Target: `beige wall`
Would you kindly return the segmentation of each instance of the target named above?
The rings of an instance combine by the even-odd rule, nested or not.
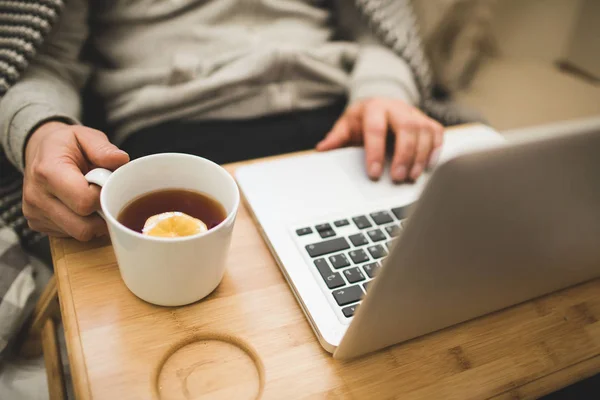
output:
[[[597,6],[600,0],[475,0],[490,3],[493,8],[493,15],[492,26],[502,54],[506,56],[552,63],[562,58],[567,52],[570,36],[576,25],[584,2],[589,1]],[[421,23],[422,33],[427,36],[443,16],[450,6],[458,0],[412,0],[413,4]]]
[[[600,0],[584,0],[580,15],[574,27],[566,53],[566,59],[573,65],[599,79],[600,79]]]
[[[494,29],[497,36],[502,54],[511,57],[536,60],[551,63],[562,58],[566,52],[569,42],[571,32],[575,25],[584,0],[497,0],[494,22]],[[599,0],[590,0],[595,3]]]
[[[432,31],[443,16],[446,11],[456,0],[412,0],[412,4],[416,14],[419,19],[421,32],[425,38]]]

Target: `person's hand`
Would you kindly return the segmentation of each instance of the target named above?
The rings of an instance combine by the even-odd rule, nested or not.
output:
[[[54,236],[64,237],[70,236],[82,241],[87,241],[93,238],[107,233],[107,228],[103,220],[93,213],[99,209],[99,188],[87,182],[83,175],[97,166],[113,170],[128,162],[129,156],[110,143],[104,133],[84,126],[73,126],[58,122],[48,122],[39,127],[30,137],[25,150],[25,167],[23,193],[23,212],[31,229]]]
[[[442,145],[444,129],[442,125],[428,117],[416,108],[400,100],[380,98],[373,98],[361,101],[349,107],[326,136],[317,146],[317,151],[325,151],[348,145],[364,144],[365,150],[367,172],[370,178],[377,179],[381,177],[385,159],[387,137],[390,130],[395,136],[395,142],[391,167],[391,176],[394,181],[400,182],[405,180],[418,178],[427,166],[433,151]]]

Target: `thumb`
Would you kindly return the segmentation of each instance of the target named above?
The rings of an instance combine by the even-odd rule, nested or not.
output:
[[[129,155],[124,151],[119,149],[109,141],[107,137],[103,132],[89,128],[80,126],[75,128],[75,132],[77,140],[84,154],[91,164],[97,167],[105,168],[110,170],[114,170],[125,164],[129,161]]]

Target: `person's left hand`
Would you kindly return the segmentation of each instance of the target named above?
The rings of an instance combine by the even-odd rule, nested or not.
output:
[[[325,151],[348,145],[356,145],[364,143],[365,149],[367,172],[370,178],[379,179],[383,172],[387,137],[390,130],[395,136],[395,146],[391,166],[391,176],[393,180],[399,182],[409,179],[414,180],[420,176],[427,166],[434,150],[442,145],[444,129],[441,124],[428,117],[419,110],[401,100],[382,98],[371,98],[355,103],[347,109],[324,139],[317,146],[317,151]]]

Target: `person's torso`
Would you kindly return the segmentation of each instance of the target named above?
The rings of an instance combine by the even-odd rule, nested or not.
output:
[[[127,133],[140,127],[170,119],[242,118],[290,110],[314,107],[332,102],[344,95],[350,70],[357,50],[354,44],[333,41],[336,31],[331,2],[326,0],[91,0],[91,29],[93,45],[101,57],[101,64],[97,70],[95,88],[106,102],[109,120],[118,130]]]

